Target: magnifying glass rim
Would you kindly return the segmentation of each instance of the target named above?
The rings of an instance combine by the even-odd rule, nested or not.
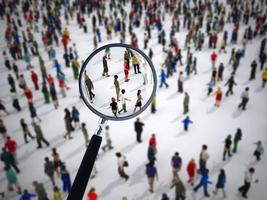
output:
[[[80,71],[79,78],[79,90],[82,98],[87,107],[94,113],[104,119],[108,120],[117,121],[121,121],[130,119],[135,117],[142,113],[150,104],[152,100],[156,93],[157,85],[157,77],[155,69],[153,64],[146,54],[137,48],[132,47],[131,45],[120,43],[112,43],[105,45],[97,49],[90,54],[84,62]],[[89,61],[98,53],[101,51],[112,47],[120,47],[132,49],[142,55],[148,63],[151,69],[153,77],[154,84],[153,88],[152,93],[145,105],[141,107],[141,109],[134,113],[127,116],[118,117],[118,118],[110,116],[103,114],[95,109],[88,101],[86,97],[85,97],[82,89],[82,85],[83,79],[82,81],[83,74]]]

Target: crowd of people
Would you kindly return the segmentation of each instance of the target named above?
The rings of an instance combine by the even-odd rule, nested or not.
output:
[[[242,91],[234,91],[234,87],[238,84],[236,77],[240,69],[240,60],[246,58],[247,45],[256,41],[260,41],[259,52],[255,52],[253,63],[246,63],[250,68],[250,75],[243,78],[250,81],[259,80],[259,86],[265,88],[267,80],[267,67],[266,63],[267,53],[266,37],[267,25],[267,1],[261,0],[227,0],[223,1],[213,0],[150,0],[70,1],[66,0],[40,1],[23,0],[19,1],[9,1],[1,0],[0,5],[0,18],[4,34],[2,44],[6,47],[2,52],[3,66],[8,72],[6,79],[9,86],[11,101],[0,100],[0,127],[2,151],[0,157],[4,167],[0,172],[5,174],[8,185],[6,190],[1,186],[0,196],[4,196],[15,189],[20,200],[30,200],[37,196],[39,200],[60,200],[70,192],[72,180],[67,165],[62,159],[57,150],[45,136],[46,130],[43,125],[43,121],[37,110],[37,96],[41,94],[44,104],[52,105],[56,111],[61,105],[60,101],[68,96],[68,92],[78,89],[69,87],[67,79],[71,78],[78,84],[79,70],[83,62],[73,36],[68,26],[73,23],[87,35],[91,34],[94,50],[104,41],[109,41],[115,39],[122,43],[128,43],[132,46],[147,51],[149,58],[153,60],[156,55],[150,42],[153,36],[157,36],[157,45],[161,46],[161,52],[164,56],[162,66],[156,66],[158,74],[159,84],[158,91],[163,90],[163,86],[170,89],[170,81],[177,78],[177,92],[184,95],[183,104],[181,108],[184,119],[178,123],[183,123],[184,131],[190,132],[189,125],[194,126],[194,116],[189,116],[190,110],[190,94],[184,86],[190,83],[192,76],[202,76],[198,74],[199,60],[194,54],[203,51],[212,51],[209,58],[204,57],[200,59],[210,59],[210,78],[204,86],[207,90],[206,96],[214,95],[216,110],[223,106],[222,99],[229,98],[235,93],[240,94],[240,102],[236,102],[236,108],[244,111],[249,109],[251,86],[245,86]],[[193,157],[188,164],[183,163],[183,156],[176,150],[170,159],[172,172],[171,188],[175,187],[175,200],[186,199],[190,189],[195,195],[202,186],[205,197],[218,194],[220,189],[224,198],[228,196],[225,186],[227,182],[227,171],[222,168],[218,173],[218,181],[210,181],[208,163],[210,158],[208,144],[203,144],[199,156],[198,163]],[[45,174],[52,183],[46,188],[38,177],[33,177],[32,185],[20,185],[19,174],[23,173],[20,167],[17,151],[19,147],[5,123],[6,116],[23,112],[25,100],[28,107],[31,122],[22,117],[19,121],[23,139],[26,145],[36,140],[38,149],[43,148],[43,144],[50,148],[52,153],[44,158],[44,164],[36,163],[36,167],[43,167]],[[159,178],[157,164],[159,160],[157,146],[157,134],[153,133],[148,141],[147,156],[147,164],[143,167],[148,180],[148,189],[151,193],[156,192],[155,183]],[[79,110],[74,106],[70,108],[64,108],[65,139],[72,139],[74,130],[83,133],[85,146],[89,145],[90,139],[86,124],[80,120]],[[239,144],[246,135],[241,127],[237,127],[236,133],[220,139],[224,139],[224,145],[222,149],[222,162],[238,153]],[[114,117],[119,113],[127,111],[126,104],[127,98],[124,91],[119,87],[118,76],[114,75],[115,96],[110,104]],[[251,184],[259,182],[253,177],[257,170],[253,165],[246,170],[241,178],[244,184],[236,188],[243,198],[248,198],[248,194]],[[134,164],[124,153],[117,151],[114,156],[117,161],[119,176],[127,181],[133,177],[126,172],[127,167]],[[141,73],[137,60],[132,56],[130,60],[127,50],[124,56],[124,81],[129,82],[129,73]],[[255,151],[251,153],[259,163],[264,152],[263,140],[255,138]],[[137,143],[143,142],[142,134],[145,123],[139,117],[134,123]],[[104,152],[114,149],[110,134],[110,126],[106,125],[104,132],[106,143],[102,148]],[[95,98],[93,83],[85,71],[85,81],[91,102]],[[88,200],[95,200],[100,199],[97,188],[93,186],[87,193]],[[142,99],[141,90],[138,90],[134,112],[142,107]],[[103,60],[103,76],[110,76],[105,62],[110,56],[108,49]],[[229,61],[218,63],[218,57],[230,51]],[[189,189],[180,175],[185,167],[188,177]],[[155,95],[152,100],[151,109],[152,114],[157,113],[156,104],[157,100]],[[232,67],[229,79],[225,74],[226,64]],[[182,32],[187,34],[184,42],[176,35]],[[170,199],[166,191],[162,196],[162,200]],[[95,165],[91,179],[97,175],[97,170]],[[142,29],[143,36],[135,33],[136,29]],[[53,69],[48,68],[46,60],[52,63]],[[33,65],[33,60],[38,60],[39,68]],[[6,104],[11,104],[15,110],[7,109]],[[61,179],[62,187],[57,186],[57,179]],[[119,109],[117,103],[120,99],[123,109]],[[66,72],[69,67],[72,71],[72,77]],[[213,183],[214,191],[210,193],[209,188]],[[168,31],[166,23],[172,23]],[[52,192],[54,196],[49,196],[48,191]],[[125,195],[122,200],[128,200]],[[225,28],[228,24],[231,29]]]

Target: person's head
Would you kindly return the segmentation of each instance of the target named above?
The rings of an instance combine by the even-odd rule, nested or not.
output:
[[[55,192],[59,192],[59,188],[56,186],[54,186],[53,191]]]
[[[224,169],[220,169],[220,174],[225,175],[225,173]]]
[[[138,116],[136,120],[137,121],[138,121],[139,123],[140,119]]]
[[[202,147],[203,150],[207,150],[208,146],[207,148],[207,145],[204,144]]]
[[[26,188],[23,192],[24,195],[28,195],[28,190]]]
[[[241,128],[237,128],[237,132],[241,133],[242,132]]]
[[[156,137],[156,136],[153,132],[152,137]]]
[[[88,193],[95,192],[95,188],[93,187],[91,187],[89,191],[90,192]]]
[[[81,122],[81,126],[84,127],[87,125],[83,122],[82,124]]]
[[[109,128],[109,125],[106,125],[105,129],[108,130],[109,130],[110,126]]]
[[[174,155],[176,156],[179,156],[179,153],[177,152],[176,151]]]
[[[52,148],[52,152],[55,153],[57,152],[57,149],[56,148]]]
[[[121,92],[123,94],[125,94],[125,89],[122,89]]]
[[[45,162],[49,162],[49,158],[47,157],[44,158]]]
[[[120,152],[116,152],[116,155],[115,153],[116,157],[120,158],[122,155]]]
[[[111,99],[112,102],[115,102],[116,100],[113,96]]]
[[[141,94],[141,90],[140,89],[137,91],[137,95],[140,95]]]
[[[246,86],[245,91],[249,91],[249,87],[247,87]]]
[[[261,139],[260,141],[259,139],[257,142],[258,145],[261,145],[262,143]]]
[[[255,171],[255,170],[252,166],[249,170],[249,172],[253,174]]]
[[[114,79],[118,80],[116,79],[118,79],[118,75],[114,75]]]
[[[127,200],[129,199],[125,196],[121,198],[123,199],[121,200]]]
[[[9,136],[7,136],[7,140],[10,140],[12,138]]]
[[[32,184],[35,188],[38,184],[38,181],[33,181]]]

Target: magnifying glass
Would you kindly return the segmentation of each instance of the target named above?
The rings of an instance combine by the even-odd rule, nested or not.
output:
[[[156,92],[157,84],[157,79],[156,72],[152,63],[148,56],[140,50],[129,45],[120,43],[113,43],[101,47],[94,51],[85,61],[82,66],[79,77],[79,89],[81,97],[88,108],[94,113],[100,117],[100,121],[96,130],[90,141],[77,173],[67,200],[82,200],[88,181],[102,141],[101,133],[104,125],[108,120],[118,121],[127,120],[136,117],[146,109],[150,104]]]

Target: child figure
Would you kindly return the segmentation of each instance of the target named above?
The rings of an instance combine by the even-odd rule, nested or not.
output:
[[[189,116],[185,116],[187,117],[181,122],[184,124],[184,130],[187,131],[188,131],[188,128],[190,123],[192,123],[194,122],[190,120]]]
[[[215,93],[215,106],[219,107],[220,105],[220,103],[222,99],[223,94],[220,87],[219,86]]]

